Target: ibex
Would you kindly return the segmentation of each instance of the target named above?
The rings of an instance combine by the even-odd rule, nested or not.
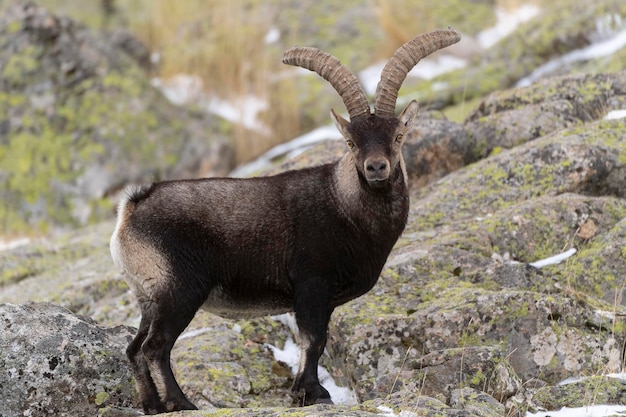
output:
[[[331,110],[331,118],[345,139],[348,152],[335,163],[263,177],[246,179],[220,178],[157,182],[148,186],[128,188],[119,205],[117,224],[110,243],[112,256],[137,298],[141,311],[141,320],[137,334],[127,349],[143,410],[148,414],[196,408],[185,396],[175,379],[170,366],[170,352],[176,340],[201,307],[227,319],[294,312],[300,335],[301,358],[298,372],[293,383],[292,394],[301,405],[332,402],[328,391],[320,385],[317,372],[318,360],[325,347],[329,320],[335,308],[367,292],[376,282],[390,252],[406,225],[409,206],[406,172],[401,152],[404,136],[417,119],[418,103],[412,100],[397,118],[395,108],[398,91],[408,72],[426,55],[459,41],[461,36],[454,30],[441,30],[420,35],[399,48],[383,69],[376,92],[373,115],[357,77],[333,56],[314,48],[295,47],[285,52],[282,62],[311,69],[327,80],[340,95],[349,113],[349,122]]]

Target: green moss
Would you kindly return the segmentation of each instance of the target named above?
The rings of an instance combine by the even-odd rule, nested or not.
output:
[[[583,407],[595,404],[610,404],[615,403],[620,400],[623,389],[623,384],[617,379],[599,376],[592,376],[579,382],[563,385],[540,388],[533,394],[533,402],[537,405],[549,410],[555,410],[564,407]]]
[[[21,124],[11,123],[6,142],[0,142],[0,165],[5,175],[1,176],[0,189],[5,190],[4,203],[0,210],[0,226],[5,232],[22,233],[36,224],[40,227],[50,223],[68,225],[76,224],[77,220],[73,214],[74,204],[72,195],[60,189],[65,189],[82,175],[85,169],[100,159],[108,150],[117,146],[127,155],[136,154],[138,141],[142,141],[140,166],[150,166],[159,157],[163,166],[172,166],[178,161],[178,154],[170,152],[157,153],[157,146],[164,147],[150,139],[157,129],[161,129],[156,108],[135,109],[132,98],[148,91],[147,81],[136,71],[130,70],[123,74],[110,70],[102,80],[86,79],[69,90],[57,92],[53,116],[31,108],[23,95],[13,92],[0,94],[0,109],[22,115]],[[106,199],[96,199],[86,203],[91,208],[89,221],[98,221],[112,212],[112,203]],[[31,68],[28,60],[20,58],[11,65]],[[152,101],[151,106],[155,106],[164,99]],[[185,129],[181,124],[177,129]],[[43,206],[45,213],[40,212]]]
[[[33,45],[29,45],[23,49],[11,55],[5,64],[0,75],[8,84],[15,86],[21,86],[26,85],[27,79],[24,74],[30,74],[36,71],[39,67],[38,57],[41,55],[41,48]]]
[[[95,401],[95,405],[97,406],[101,406],[107,402],[110,397],[110,396],[107,392],[101,391],[96,394]]]

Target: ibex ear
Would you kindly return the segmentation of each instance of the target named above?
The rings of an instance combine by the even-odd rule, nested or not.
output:
[[[339,131],[345,139],[350,139],[350,136],[347,130],[347,126],[349,122],[341,116],[335,113],[333,109],[331,109],[331,113],[330,114],[333,121],[335,125]]]
[[[418,103],[413,99],[402,112],[398,117],[400,122],[406,126],[411,126],[414,122],[417,116],[419,109]]]

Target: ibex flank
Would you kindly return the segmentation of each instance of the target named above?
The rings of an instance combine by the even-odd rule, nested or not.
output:
[[[356,76],[333,56],[314,48],[295,47],[285,52],[282,62],[312,70],[327,80],[341,96],[349,114],[349,122],[331,110],[331,118],[344,138],[348,149],[345,155],[335,163],[264,177],[247,179],[217,178],[158,182],[147,186],[128,188],[119,204],[117,225],[110,242],[112,256],[136,297],[141,310],[141,320],[137,334],[127,349],[144,413],[150,414],[196,408],[185,396],[174,377],[170,364],[170,350],[200,307],[225,318],[237,318],[293,312],[300,332],[300,365],[292,387],[292,395],[302,405],[332,402],[328,391],[320,385],[317,372],[318,360],[325,347],[328,323],[335,308],[367,292],[376,282],[390,252],[406,225],[409,206],[406,173],[401,151],[405,135],[417,120],[418,104],[413,100],[396,118],[395,105],[399,89],[409,71],[425,56],[461,40],[455,30],[441,30],[419,35],[399,48],[383,69],[377,89],[372,113],[365,93]]]

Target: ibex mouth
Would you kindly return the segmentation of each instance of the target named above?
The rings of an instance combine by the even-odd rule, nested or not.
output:
[[[388,183],[388,177],[384,177],[386,178],[366,178],[367,181],[369,185],[373,188],[381,188],[387,185]]]

